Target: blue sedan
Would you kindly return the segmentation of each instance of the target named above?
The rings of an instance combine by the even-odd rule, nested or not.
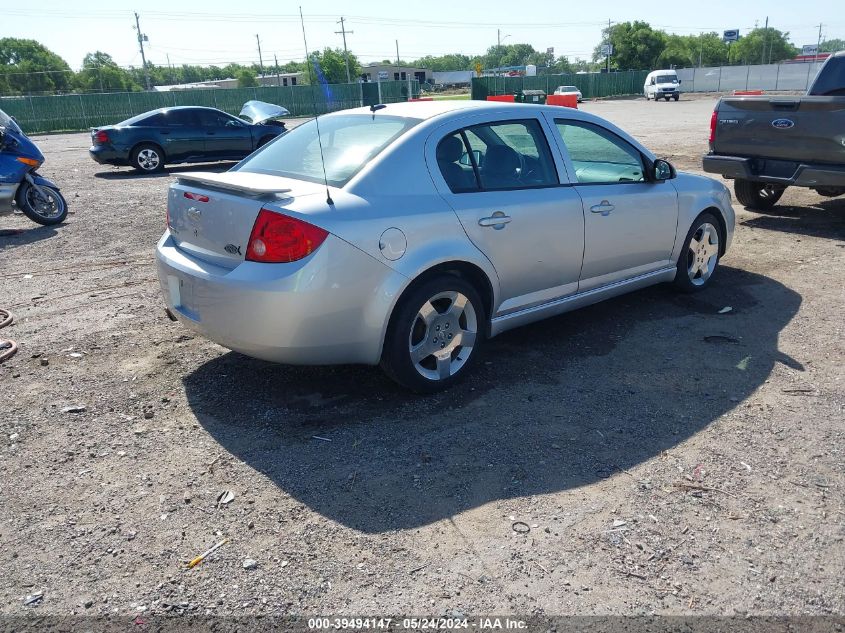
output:
[[[244,107],[239,118],[213,108],[187,106],[156,109],[133,117],[115,125],[92,129],[92,143],[89,154],[97,163],[132,167],[139,171],[149,173],[160,171],[167,164],[173,164],[230,160],[241,160],[255,150],[286,131],[285,124],[277,119],[290,113],[283,107],[251,100]]]

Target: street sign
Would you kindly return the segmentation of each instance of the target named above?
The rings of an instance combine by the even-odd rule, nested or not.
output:
[[[483,68],[482,67],[481,63],[477,62],[476,61],[475,67],[476,75],[481,78]]]
[[[602,44],[600,50],[602,56],[608,57],[612,55],[613,55],[613,45],[611,44]]]
[[[802,55],[807,56],[813,56],[818,54],[818,45],[804,45],[802,48]]]
[[[723,33],[723,41],[728,42],[737,41],[739,38],[739,29],[734,29],[732,30],[725,30]]]
[[[546,50],[546,54],[549,56],[554,56],[554,47],[548,47]]]

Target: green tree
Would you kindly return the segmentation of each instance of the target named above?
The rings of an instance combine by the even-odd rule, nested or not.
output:
[[[311,54],[312,61],[317,63],[324,76],[329,83],[347,83],[346,64],[345,56],[343,50],[338,48],[332,49],[327,47],[322,52],[316,51]],[[361,66],[357,58],[353,53],[349,52],[349,74],[353,81],[361,74]]]
[[[657,62],[666,45],[666,34],[662,31],[653,29],[648,23],[641,21],[618,23],[602,31],[603,38],[602,43],[610,43],[613,47],[613,53],[611,57],[611,66],[621,70],[641,70],[653,68]],[[601,52],[601,43],[595,47],[593,55],[593,62],[603,61],[604,57]]]
[[[830,39],[822,42],[819,48],[819,52],[831,52],[831,53],[840,51],[845,50],[845,40],[841,39]]]
[[[238,80],[238,87],[240,88],[257,86],[258,84],[255,74],[250,69],[243,68],[236,72],[235,78]]]
[[[472,61],[469,56],[459,53],[453,53],[440,56],[426,56],[414,61],[413,65],[419,67],[429,69],[434,72],[468,70],[472,69]]]
[[[16,94],[26,93],[65,91],[70,89],[73,74],[67,63],[60,57],[35,40],[11,38],[1,38],[0,43],[0,74],[6,78],[1,85],[5,92]]]
[[[84,91],[115,92],[125,92],[135,90],[140,90],[140,85],[136,82],[131,74],[117,65],[109,54],[99,51],[85,55],[83,60],[82,69],[74,78],[74,86],[78,89]]]
[[[770,26],[768,29],[760,28],[754,29],[730,46],[729,58],[731,63],[747,64],[776,63],[794,57],[799,51],[789,40],[789,33],[780,31]]]

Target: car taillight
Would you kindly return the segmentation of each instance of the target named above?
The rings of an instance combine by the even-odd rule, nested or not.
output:
[[[249,261],[272,263],[283,263],[296,261],[305,257],[313,252],[321,245],[328,235],[327,231],[298,219],[265,209],[261,209],[252,229],[245,258]]]
[[[717,112],[718,111],[714,110],[711,116],[710,125],[710,129],[709,142],[712,146],[715,140],[717,123]]]
[[[105,131],[100,130],[95,133],[94,138],[95,142],[100,144],[104,144],[109,142],[109,137]]]

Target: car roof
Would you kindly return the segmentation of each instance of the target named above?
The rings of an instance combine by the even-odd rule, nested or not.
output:
[[[435,118],[443,119],[470,113],[499,112],[511,114],[517,109],[529,110],[532,114],[542,111],[561,113],[561,106],[550,106],[492,101],[470,100],[439,100],[433,101],[403,102],[387,104],[373,113],[369,107],[364,107],[345,110],[329,114],[324,116],[333,116],[345,114],[362,114],[378,116],[396,116],[424,121]],[[574,118],[582,118],[579,114],[586,114],[572,109],[570,113],[577,113]]]

